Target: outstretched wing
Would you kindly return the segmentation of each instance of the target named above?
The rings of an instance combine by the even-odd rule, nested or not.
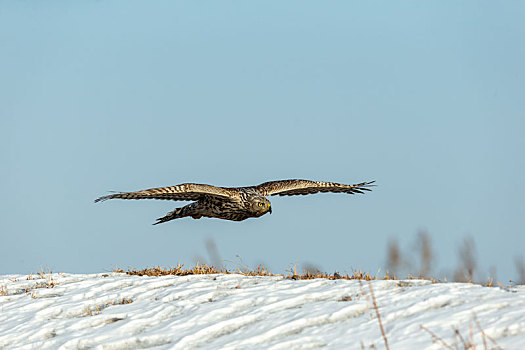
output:
[[[283,180],[267,182],[254,187],[264,196],[273,195],[287,196],[292,195],[303,195],[312,194],[320,192],[326,192],[345,193],[352,194],[359,193],[363,194],[363,191],[371,191],[370,187],[374,186],[373,184],[375,181],[361,183],[352,185],[348,185],[330,182],[312,181],[306,180],[295,179],[291,180]]]
[[[168,187],[162,187],[149,189],[133,192],[122,192],[101,197],[96,199],[95,202],[104,201],[110,199],[147,199],[170,200],[181,201],[198,200],[205,196],[213,196],[228,199],[233,199],[239,197],[238,192],[232,189],[230,189],[203,184],[187,183]]]

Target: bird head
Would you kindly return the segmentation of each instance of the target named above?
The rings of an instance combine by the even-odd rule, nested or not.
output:
[[[269,212],[270,214],[272,213],[271,204],[269,200],[264,197],[255,197],[251,204],[251,210],[255,215],[256,217],[261,216]]]

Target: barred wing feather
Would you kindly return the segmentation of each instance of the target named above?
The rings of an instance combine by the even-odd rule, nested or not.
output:
[[[376,181],[364,182],[358,184],[348,185],[330,182],[315,181],[294,179],[292,180],[283,180],[267,182],[259,185],[255,187],[259,192],[265,196],[272,195],[288,196],[295,195],[302,195],[313,194],[321,192],[328,192],[354,194],[357,193],[363,194],[363,191],[371,191],[370,187],[375,186],[372,184]]]
[[[97,198],[95,202],[104,201],[110,199],[147,199],[168,200],[181,201],[198,200],[206,196],[213,196],[228,199],[233,199],[239,196],[238,192],[230,189],[203,184],[186,183],[178,185],[166,187],[153,188],[134,192],[122,192]]]

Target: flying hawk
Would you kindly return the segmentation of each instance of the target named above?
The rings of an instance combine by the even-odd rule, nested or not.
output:
[[[98,202],[113,199],[151,199],[185,201],[195,201],[187,205],[179,208],[158,219],[154,225],[183,217],[190,217],[197,219],[204,217],[216,218],[235,221],[240,221],[253,217],[259,217],[267,213],[272,213],[271,203],[265,196],[276,195],[284,196],[313,194],[320,192],[329,192],[353,194],[357,193],[362,194],[366,191],[370,191],[374,181],[350,185],[328,182],[293,179],[294,180],[282,180],[266,182],[257,186],[241,187],[219,187],[203,184],[188,183],[167,187],[161,187],[132,192],[122,192],[101,197],[94,201]]]

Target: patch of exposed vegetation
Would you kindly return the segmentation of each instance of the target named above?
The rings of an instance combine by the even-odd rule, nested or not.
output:
[[[342,279],[347,280],[363,280],[367,281],[379,279],[393,279],[393,277],[387,275],[381,278],[369,274],[362,271],[355,271],[351,274],[347,273],[343,274],[336,272],[329,274],[317,271],[313,272],[306,270],[302,273],[297,273],[295,268],[291,270],[289,274],[274,274],[262,265],[260,265],[255,269],[243,269],[229,270],[225,268],[218,268],[205,264],[197,264],[192,268],[185,269],[184,264],[180,264],[175,267],[162,267],[158,266],[142,269],[131,269],[125,270],[117,268],[113,272],[120,273],[125,273],[129,275],[146,276],[164,276],[168,275],[181,276],[211,274],[239,274],[245,276],[277,276],[285,279],[298,280],[308,280],[321,278],[325,279],[334,280]]]

